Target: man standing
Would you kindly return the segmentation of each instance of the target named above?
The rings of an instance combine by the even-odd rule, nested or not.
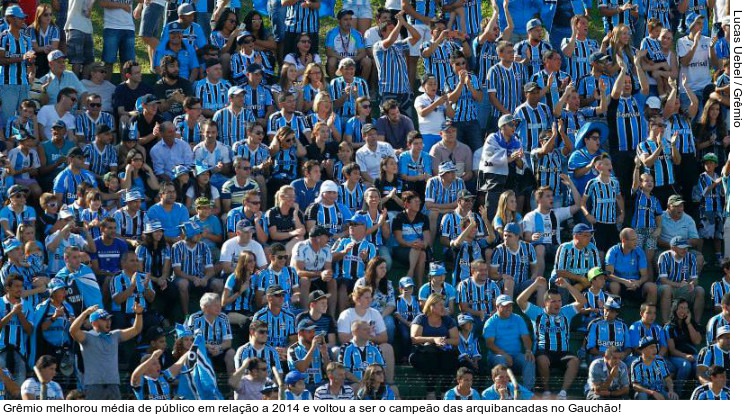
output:
[[[183,239],[175,243],[172,248],[172,264],[175,281],[179,291],[182,311],[184,315],[188,314],[189,293],[192,290],[202,294],[206,292],[222,293],[223,284],[222,280],[216,278],[215,271],[212,260],[211,252],[206,244],[201,240],[203,231],[200,226],[188,220],[180,228],[183,232]]]
[[[412,92],[407,67],[407,61],[406,57],[412,45],[416,44],[420,38],[419,32],[405,20],[405,12],[399,12],[395,17],[397,22],[386,22],[380,27],[381,40],[373,45],[373,53],[377,67],[380,90],[380,104],[392,98],[397,100],[402,111],[411,116]],[[399,33],[404,26],[408,32],[409,37],[403,40],[399,40]]]
[[[456,50],[450,54],[449,58],[453,74],[445,79],[443,90],[455,111],[453,121],[458,129],[458,140],[470,146],[471,150],[476,150],[483,145],[478,115],[479,102],[483,99],[480,82],[475,74],[468,71],[467,59],[462,51]]]
[[[535,380],[535,359],[532,349],[532,340],[525,321],[521,316],[513,314],[513,299],[507,295],[499,295],[496,300],[496,315],[491,316],[485,323],[483,330],[483,336],[489,351],[487,356],[489,367],[501,364],[521,371],[523,385],[530,390],[534,387]]]
[[[9,27],[0,36],[0,98],[2,102],[2,116],[6,120],[13,116],[20,107],[21,102],[28,97],[29,89],[29,74],[31,69],[29,64],[33,64],[35,55],[30,38],[26,36],[24,29],[26,25],[24,20],[26,15],[19,6],[13,5],[5,9],[5,20]]]
[[[487,71],[488,95],[488,99],[493,107],[492,119],[496,121],[503,115],[512,114],[522,102],[523,92],[523,86],[527,78],[527,72],[524,65],[514,60],[514,44],[508,41],[502,41],[497,44],[496,51],[500,61],[488,69],[481,69],[481,71]]]
[[[710,72],[711,66],[718,67],[718,59],[715,50],[715,45],[708,36],[703,35],[703,28],[707,23],[707,18],[699,14],[691,13],[686,16],[686,21],[689,32],[687,35],[677,40],[677,52],[680,62],[680,75],[688,80],[690,89],[694,92],[698,99],[698,103],[705,103],[706,101],[703,96],[703,91],[711,82]],[[687,103],[682,102],[683,109]],[[707,10],[704,4],[702,10]]]
[[[133,0],[98,0],[99,6],[103,8],[103,44],[102,59],[106,66],[109,75],[111,73],[118,54],[120,63],[135,59],[135,28],[132,14]]]
[[[126,241],[116,237],[116,221],[110,217],[106,217],[100,222],[101,237],[94,239],[94,244],[95,252],[91,252],[91,267],[95,273],[98,280],[103,286],[103,292],[106,300],[110,299],[109,287],[109,283],[113,276],[117,274],[121,271],[121,260],[128,251],[128,247]]]
[[[479,181],[479,189],[486,192],[486,207],[488,211],[488,219],[493,219],[496,213],[499,197],[506,188],[516,185],[517,176],[522,174],[526,165],[526,156],[519,138],[516,132],[521,122],[509,113],[500,117],[498,123],[499,130],[486,138],[481,157],[480,168],[483,177]]]
[[[86,399],[93,400],[118,400],[122,398],[119,388],[120,381],[118,366],[118,345],[140,335],[143,324],[143,308],[137,302],[133,309],[135,319],[132,327],[122,330],[111,330],[111,314],[95,305],[91,306],[80,314],[70,326],[70,333],[74,340],[80,344],[85,371],[83,384]],[[82,331],[82,325],[89,320],[93,329],[89,331]]]
[[[252,112],[248,108],[244,107],[246,94],[246,90],[238,86],[232,86],[227,90],[228,104],[224,107],[216,110],[212,118],[217,123],[218,133],[218,140],[229,147],[247,137],[247,123],[255,120]]]
[[[24,279],[20,274],[12,273],[5,277],[3,285],[6,293],[0,300],[0,370],[7,368],[10,372],[14,382],[20,386],[26,378],[26,369],[25,358],[29,354],[27,340],[32,333],[33,327],[29,319],[33,314],[33,307],[29,301],[21,298],[24,287]],[[4,251],[13,250],[7,245],[9,241],[18,243],[18,241],[12,238],[3,243]]]

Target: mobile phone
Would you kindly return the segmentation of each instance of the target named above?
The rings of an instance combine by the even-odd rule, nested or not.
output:
[[[246,26],[244,22],[242,23],[238,26],[238,29],[242,31],[243,30],[244,30]]]

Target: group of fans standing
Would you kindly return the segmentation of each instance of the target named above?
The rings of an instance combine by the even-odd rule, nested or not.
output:
[[[3,122],[0,163],[2,266],[0,270],[0,399],[120,399],[120,369],[127,372],[136,399],[218,399],[216,376],[224,372],[236,399],[399,399],[395,366],[410,364],[425,383],[427,399],[566,399],[582,372],[587,399],[729,399],[729,33],[729,0],[557,0],[493,0],[487,16],[479,0],[390,0],[374,11],[370,0],[343,0],[321,45],[320,16],[334,10],[326,0],[270,0],[241,16],[241,1],[53,0],[52,5],[28,1],[4,0],[0,36],[0,94]],[[91,13],[97,6],[103,13],[103,60],[94,62]],[[139,32],[152,62],[135,61],[135,18],[141,21]],[[602,16],[604,39],[590,39],[590,12]],[[698,283],[704,268],[724,274],[709,290]],[[473,377],[488,374],[494,383],[481,393],[473,387]],[[116,61],[121,62],[121,85],[108,81]],[[152,86],[142,78],[146,65],[160,77]]]

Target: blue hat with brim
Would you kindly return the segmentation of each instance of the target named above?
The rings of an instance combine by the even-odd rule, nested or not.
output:
[[[590,233],[594,233],[594,229],[590,226],[589,225],[582,223],[578,223],[580,224],[575,225],[572,231],[572,234]]]
[[[53,279],[47,286],[50,293],[54,293],[56,291],[61,289],[65,289],[67,287],[66,283],[62,280],[57,279]]]
[[[209,172],[211,168],[207,166],[199,164],[200,165],[196,165],[194,169],[195,175],[198,176],[206,172]]]
[[[595,131],[599,132],[600,136],[600,145],[606,141],[609,134],[609,128],[606,123],[600,122],[590,122],[584,124],[578,131],[575,136],[574,150],[578,150],[586,147],[585,146],[584,138],[591,132]]]
[[[193,337],[193,332],[183,324],[177,323],[175,327],[176,337],[179,338],[189,337]]]
[[[188,174],[190,170],[187,166],[181,165],[176,165],[172,170],[172,177],[174,180],[178,177],[183,174]]]
[[[147,234],[152,233],[159,230],[161,231],[165,230],[164,229],[160,221],[151,221],[146,224],[143,233]]]
[[[193,222],[187,222],[181,225],[181,229],[186,237],[188,239],[198,235],[203,232],[201,226]]]
[[[102,319],[109,319],[112,315],[104,309],[98,309],[90,315],[90,321],[91,323]]]
[[[143,198],[141,194],[138,190],[131,190],[133,191],[128,191],[125,196],[125,203],[127,203],[138,200],[142,200]]]
[[[399,288],[401,288],[414,287],[415,283],[413,278],[407,276],[400,278],[399,284]]]
[[[293,385],[298,382],[305,379],[308,376],[296,370],[293,370],[286,375],[285,379],[285,383],[288,385]]]
[[[698,19],[703,19],[705,18],[701,15],[697,14],[693,12],[688,15],[687,16],[685,22],[686,20],[686,25],[689,32],[690,29],[695,23]]]
[[[4,241],[3,242],[3,252],[6,254],[11,251],[21,247],[22,246],[21,242],[17,239],[13,238],[9,238]]]
[[[504,228],[504,232],[508,232],[515,235],[519,236],[521,233],[521,228],[518,223],[510,222]]]
[[[12,5],[5,10],[4,16],[6,17],[10,16],[15,17],[21,19],[25,19],[27,16],[23,11],[21,7],[17,5]]]
[[[468,314],[459,314],[457,318],[458,324],[460,326],[464,325],[464,324],[469,322],[473,324],[474,320],[472,316]]]
[[[429,272],[429,276],[435,276],[446,275],[447,272],[446,269],[443,265],[436,263],[430,263]]]

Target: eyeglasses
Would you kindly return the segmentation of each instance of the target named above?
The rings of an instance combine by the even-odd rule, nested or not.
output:
[[[132,161],[144,161],[144,159],[140,157],[135,157],[137,158],[132,158]]]
[[[371,105],[369,104],[365,104],[361,105],[361,108],[366,109],[370,109],[371,107]]]
[[[600,136],[596,135],[593,135],[587,138],[590,140],[598,141],[600,140]]]
[[[192,107],[188,109],[191,110],[197,110],[201,111],[202,109],[202,107]]]
[[[251,169],[251,166],[239,166],[238,169],[243,170],[245,170],[246,171]]]
[[[260,334],[263,335],[268,333],[268,330],[266,329],[260,329],[255,331],[256,334]],[[264,370],[266,370],[265,368]]]
[[[56,207],[57,207],[57,202],[55,201],[51,202],[48,202],[46,206],[51,208]]]
[[[257,130],[252,133],[255,135],[265,135],[265,132],[262,130]]]
[[[248,203],[252,205],[260,205],[261,203],[261,201],[249,201]]]
[[[305,39],[301,40],[298,43],[308,44],[312,41]]]
[[[95,108],[99,108],[103,105],[100,103],[90,103],[89,102],[88,107]]]
[[[280,260],[284,260],[288,259],[288,255],[284,254],[285,255],[276,255],[275,257]]]

